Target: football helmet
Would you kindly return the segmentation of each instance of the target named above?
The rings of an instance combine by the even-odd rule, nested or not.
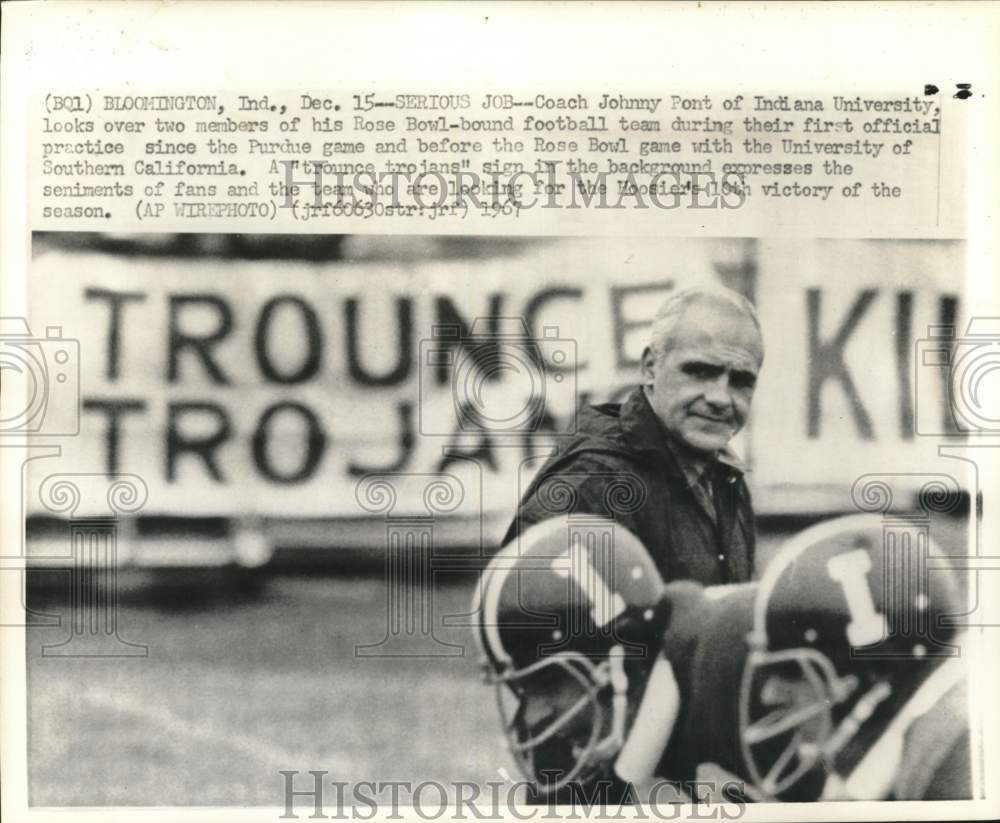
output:
[[[768,798],[803,800],[818,798],[829,775],[847,776],[919,688],[949,658],[957,655],[955,619],[966,610],[952,571],[935,567],[930,558],[940,555],[924,525],[867,514],[840,517],[805,530],[787,542],[767,568],[757,590],[739,699],[740,740],[748,778]]]
[[[477,616],[475,631],[488,679],[495,684],[504,733],[519,770],[534,784],[538,798],[550,798],[570,783],[583,785],[608,773],[614,758],[621,749],[657,653],[666,616],[662,596],[664,586],[654,562],[636,536],[611,520],[587,515],[568,515],[534,525],[493,557],[481,577],[474,609]]]

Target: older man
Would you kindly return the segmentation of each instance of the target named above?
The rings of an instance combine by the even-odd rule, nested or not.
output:
[[[527,491],[503,542],[511,541],[526,528],[559,512],[554,502],[567,504],[572,512],[611,516],[638,536],[654,558],[665,580],[691,579],[706,585],[747,581],[752,575],[754,556],[754,517],[742,463],[728,448],[729,441],[745,425],[764,352],[761,331],[753,306],[741,295],[717,286],[698,286],[674,293],[660,308],[653,324],[650,342],[641,356],[641,382],[622,404],[605,404],[580,411],[577,432],[542,468]],[[618,505],[609,487],[638,489],[639,505]]]

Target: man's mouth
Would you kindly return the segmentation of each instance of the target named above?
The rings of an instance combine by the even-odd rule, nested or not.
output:
[[[719,425],[724,425],[732,427],[733,423],[731,419],[727,417],[716,417],[699,413],[692,413],[692,416]]]

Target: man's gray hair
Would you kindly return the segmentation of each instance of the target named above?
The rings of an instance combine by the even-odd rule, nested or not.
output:
[[[650,345],[657,356],[663,354],[676,326],[689,306],[696,303],[706,303],[739,313],[749,318],[761,334],[761,328],[756,310],[749,300],[737,292],[717,284],[699,284],[677,291],[667,298],[657,311],[651,328]]]

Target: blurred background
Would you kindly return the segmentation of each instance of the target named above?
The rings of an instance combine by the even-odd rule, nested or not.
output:
[[[950,402],[950,356],[964,345],[963,245],[950,242],[715,239],[35,234],[28,323],[19,351],[32,350],[43,401],[30,419],[44,448],[22,462],[28,574],[29,773],[33,805],[281,805],[284,770],[328,770],[333,780],[495,780],[512,765],[503,748],[491,689],[482,681],[467,619],[478,570],[495,550],[523,489],[582,404],[620,399],[633,386],[650,319],[671,290],[700,281],[718,281],[747,295],[758,307],[768,349],[749,424],[735,444],[748,463],[760,534],[758,574],[786,536],[827,516],[861,510],[919,513],[944,551],[962,553],[973,484],[960,462],[939,455],[936,447],[966,424]]]

